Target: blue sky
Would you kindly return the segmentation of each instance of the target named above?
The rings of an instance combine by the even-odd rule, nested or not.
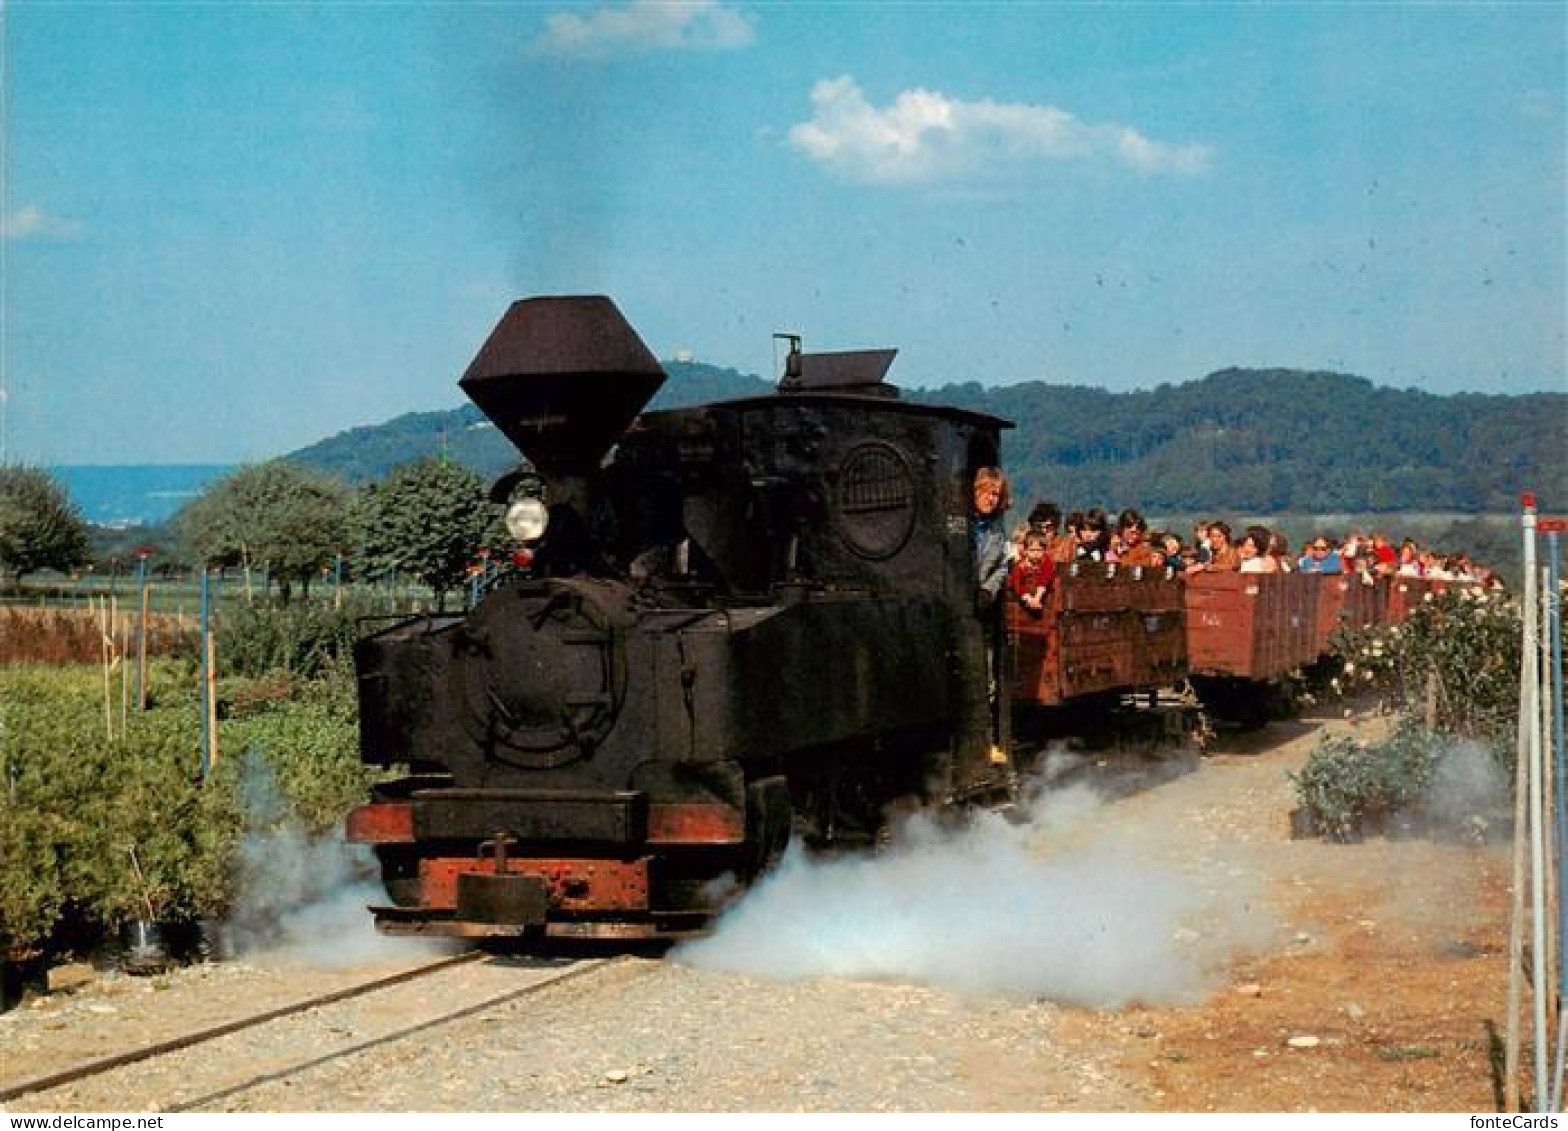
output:
[[[47,4],[4,4],[3,349],[6,456],[45,464],[249,461],[283,453],[345,428],[461,402],[455,381],[511,299],[539,293],[610,293],[656,353],[771,374],[774,330],[803,332],[809,348],[899,347],[892,380],[907,386],[1034,380],[1125,389],[1192,380],[1225,365],[1329,368],[1435,392],[1565,389],[1568,8],[1561,4],[1420,5],[766,4]]]

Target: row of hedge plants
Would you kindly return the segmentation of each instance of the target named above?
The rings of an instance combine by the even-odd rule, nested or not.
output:
[[[238,845],[247,828],[247,775],[265,774],[283,799],[283,818],[310,834],[338,827],[346,810],[367,795],[370,772],[358,762],[352,688],[340,662],[326,664],[319,679],[306,681],[289,676],[233,677],[219,682],[219,758],[204,779],[199,763],[201,708],[194,661],[161,661],[151,666],[148,709],[108,736],[102,673],[91,667],[12,666],[0,668],[0,949],[12,957],[83,950],[133,919],[185,921],[224,915],[232,899]]]

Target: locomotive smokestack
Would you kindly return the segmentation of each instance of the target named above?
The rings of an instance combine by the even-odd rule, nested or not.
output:
[[[582,475],[591,472],[665,380],[666,372],[610,299],[603,296],[536,297],[515,302],[506,312],[460,380],[458,385],[541,472]]]

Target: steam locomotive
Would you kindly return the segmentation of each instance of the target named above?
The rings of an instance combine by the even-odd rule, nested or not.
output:
[[[875,838],[893,808],[1008,799],[1027,758],[1088,713],[1104,716],[1197,672],[1222,683],[1263,681],[1317,650],[1339,607],[1301,578],[1215,578],[1192,590],[1202,607],[1190,616],[1188,587],[1162,570],[1075,572],[1061,579],[1042,617],[1009,606],[1004,625],[977,615],[969,517],[974,470],[998,463],[1004,419],[904,400],[883,380],[895,350],[804,354],[795,342],[774,395],[638,415],[666,377],[653,355],[607,297],[537,297],[512,304],[458,383],[532,466],[500,478],[492,492],[518,545],[513,570],[466,613],[415,616],[366,637],[356,647],[363,761],[410,768],[348,816],[348,839],[375,847],[390,901],[372,909],[382,931],[475,937],[672,938],[703,928],[729,890],[769,867],[793,836],[827,843]],[[1195,632],[1202,669],[1189,665],[1189,621]],[[1227,652],[1204,641],[1245,639]]]

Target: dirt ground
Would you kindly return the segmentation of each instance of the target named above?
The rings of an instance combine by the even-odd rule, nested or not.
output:
[[[1504,829],[1494,827],[1486,845],[1453,837],[1370,838],[1350,845],[1291,838],[1289,815],[1295,801],[1286,774],[1304,764],[1323,729],[1375,734],[1387,721],[1362,714],[1350,720],[1322,717],[1224,739],[1200,771],[1123,801],[1118,819],[1173,819],[1208,840],[1245,846],[1244,856],[1267,880],[1267,898],[1284,929],[1273,946],[1231,968],[1229,985],[1197,1006],[1071,1014],[1065,1025],[1076,1040],[1121,1046],[1125,1070],[1143,1079],[1151,1109],[1173,1111],[1499,1111],[1506,997],[1511,852]],[[1527,1043],[1522,1060],[1528,1077],[1532,1054]]]

